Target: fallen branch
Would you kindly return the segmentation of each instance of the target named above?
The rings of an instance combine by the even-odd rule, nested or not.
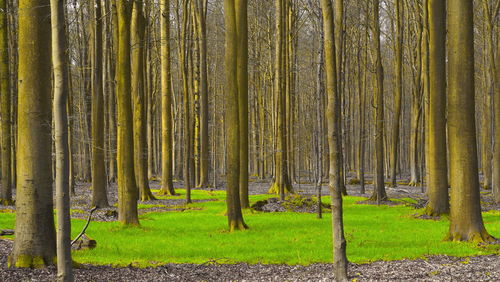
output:
[[[75,243],[84,235],[86,230],[90,223],[92,215],[93,212],[99,208],[95,207],[90,210],[90,211],[86,224],[83,229],[80,233],[71,243],[72,246]]]
[[[0,236],[9,235],[14,235],[14,230],[0,230]]]

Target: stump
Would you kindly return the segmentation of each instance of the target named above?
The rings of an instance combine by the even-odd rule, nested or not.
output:
[[[84,234],[72,245],[72,249],[75,250],[87,250],[94,249],[96,246],[96,241],[85,234]]]

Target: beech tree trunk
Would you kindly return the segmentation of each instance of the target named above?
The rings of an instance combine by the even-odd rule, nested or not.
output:
[[[321,0],[323,19],[324,43],[326,82],[325,86],[328,98],[328,102],[326,116],[328,127],[329,163],[329,187],[332,203],[332,217],[334,272],[336,281],[348,281],[347,272],[346,241],[344,236],[342,198],[342,193],[340,185],[341,169],[339,144],[340,134],[340,103],[337,81],[335,50],[335,39],[333,27],[333,13],[332,2],[329,0]]]
[[[73,282],[73,276],[71,252],[71,238],[70,203],[69,163],[70,159],[69,150],[68,133],[67,99],[69,94],[68,71],[68,67],[65,53],[67,45],[64,10],[64,0],[51,0],[52,50],[52,60],[54,76],[54,98],[53,102],[54,118],[55,153],[56,155],[56,177],[55,181],[56,195],[57,221],[57,257],[58,281]]]
[[[161,113],[162,163],[162,186],[159,193],[162,195],[175,195],[175,191],[173,185],[173,148],[172,125],[172,114],[171,110],[172,106],[172,98],[173,94],[171,88],[170,50],[170,0],[162,0],[160,5],[161,13],[161,32],[161,93],[161,104],[162,109]]]
[[[479,187],[475,117],[474,63],[473,2],[468,0],[456,0],[448,2],[448,43],[449,53],[448,66],[449,74],[448,107],[448,135],[450,162],[451,195],[450,226],[448,239],[455,241],[467,241],[480,242],[493,240],[484,227],[481,211]]]
[[[429,0],[430,61],[430,87],[429,106],[428,129],[428,153],[427,157],[428,179],[427,194],[429,198],[425,213],[432,216],[437,216],[443,214],[449,213],[448,178],[447,152],[446,143],[446,66],[445,62],[446,54],[446,2],[438,0]]]
[[[372,19],[373,41],[372,52],[373,60],[376,70],[376,82],[374,86],[374,93],[375,115],[374,119],[375,135],[375,162],[374,185],[373,195],[369,199],[378,203],[388,199],[385,188],[384,173],[384,144],[383,140],[384,136],[384,99],[383,95],[384,91],[383,86],[384,77],[380,46],[380,36],[379,13],[379,0],[374,0],[373,3]]]
[[[91,113],[92,124],[92,205],[100,208],[109,206],[107,196],[106,187],[107,183],[106,179],[104,142],[104,112],[103,89],[103,83],[102,79],[103,71],[103,58],[102,21],[101,0],[91,0],[92,4],[93,17],[92,34],[93,41],[91,58],[92,60],[92,115]]]
[[[242,54],[238,50],[238,29],[237,24],[240,23],[238,15],[241,15],[241,9],[246,9],[246,0],[224,0],[224,13],[226,33],[225,40],[226,51],[225,56],[226,80],[226,97],[227,111],[228,157],[227,180],[227,186],[226,190],[227,196],[227,212],[229,229],[230,231],[247,229],[247,227],[243,219],[240,202],[239,188],[240,176],[240,137],[239,118],[238,67],[238,62],[241,58]]]
[[[10,80],[9,61],[8,30],[7,14],[4,12],[0,14],[0,48],[3,52],[0,52],[0,101],[1,131],[1,176],[2,180],[1,184],[0,203],[2,205],[9,205],[13,204],[12,195],[12,189],[13,183],[11,167],[12,164],[11,159],[11,106]],[[7,12],[7,0],[0,0],[0,9]]]
[[[135,0],[133,6],[131,32],[132,51],[131,55],[132,65],[132,96],[133,102],[134,160],[134,168],[136,181],[139,191],[139,196],[141,201],[146,201],[155,199],[149,187],[149,182],[147,172],[147,158],[146,129],[146,103],[144,77],[144,63],[145,55],[144,50],[145,43],[144,39],[145,31],[145,21],[143,13],[143,1]]]
[[[133,127],[133,119],[131,93],[131,62],[130,57],[131,27],[132,0],[122,0],[117,2],[118,26],[118,49],[117,72],[117,97],[118,119],[118,138],[117,142],[118,148],[117,154],[118,184],[118,219],[122,224],[131,225],[138,225],[139,223],[137,208],[138,192],[136,184],[134,166]]]
[[[51,128],[52,123],[51,102],[51,41],[49,36],[50,32],[50,0],[19,0],[19,62],[18,133],[17,169],[18,173],[16,197],[16,221],[14,246],[8,262],[9,267],[41,267],[54,264],[56,253],[56,238],[53,214]]]

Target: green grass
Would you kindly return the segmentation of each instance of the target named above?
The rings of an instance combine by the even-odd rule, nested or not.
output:
[[[241,232],[227,233],[226,228],[224,193],[193,190],[192,199],[209,199],[216,200],[189,205],[196,209],[188,209],[181,212],[151,213],[140,216],[141,227],[124,227],[117,223],[91,222],[86,234],[97,240],[97,248],[93,250],[73,252],[74,260],[83,263],[144,266],[165,263],[202,263],[213,259],[230,264],[234,262],[265,263],[307,264],[318,262],[328,262],[332,261],[331,226],[331,217],[327,212],[321,220],[316,219],[314,214],[302,214],[289,212],[279,213],[265,213],[245,211],[245,220],[251,229]],[[344,202],[345,231],[348,244],[347,254],[350,261],[358,263],[380,260],[414,259],[430,255],[445,254],[455,256],[467,256],[496,253],[500,255],[500,245],[493,245],[484,247],[469,243],[443,242],[449,223],[446,218],[439,221],[414,219],[412,215],[419,212],[405,205],[391,206],[359,205],[354,204],[363,198],[345,197]],[[488,231],[495,237],[500,237],[500,212],[486,212],[483,216]],[[14,213],[0,213],[0,228],[14,228]],[[84,224],[84,220],[73,220],[73,236],[76,236]],[[268,195],[251,196],[252,202],[269,197]],[[401,199],[408,203],[412,199]],[[324,201],[330,200],[325,196]]]

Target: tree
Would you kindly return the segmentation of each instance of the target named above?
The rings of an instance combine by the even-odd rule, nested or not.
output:
[[[132,64],[132,90],[133,108],[134,160],[134,167],[135,175],[141,201],[155,200],[149,187],[149,182],[147,172],[147,155],[146,132],[146,103],[144,79],[144,62],[145,56],[144,51],[145,21],[143,13],[143,0],[135,0],[133,6],[131,32],[131,38],[132,52],[131,56]]]
[[[285,192],[292,192],[292,187],[288,172],[286,126],[286,107],[285,78],[286,44],[285,40],[286,36],[286,29],[285,16],[286,12],[285,5],[286,0],[275,0],[276,10],[276,21],[275,25],[276,31],[275,53],[274,80],[274,92],[276,103],[276,139],[274,179],[269,190],[270,193],[279,193],[281,200],[285,199]]]
[[[394,116],[392,132],[392,145],[390,155],[390,168],[391,176],[390,184],[393,188],[397,186],[396,180],[398,155],[400,135],[401,109],[402,105],[403,69],[403,56],[402,52],[403,36],[403,5],[402,0],[396,0],[396,37],[395,74],[394,99]]]
[[[240,202],[239,188],[240,178],[240,137],[239,114],[239,106],[238,71],[241,70],[238,66],[241,56],[244,56],[244,52],[239,52],[238,45],[240,35],[237,25],[243,21],[238,17],[242,15],[241,10],[246,8],[246,0],[224,0],[224,15],[226,32],[225,36],[226,54],[225,52],[226,84],[226,100],[227,110],[228,158],[227,183],[226,194],[227,212],[229,229],[230,231],[247,229],[247,226],[243,219]]]
[[[239,191],[240,189],[240,201],[242,208],[249,208],[248,184],[249,172],[248,168],[249,152],[248,138],[249,140],[248,120],[248,37],[247,8],[246,0],[236,0],[236,12],[237,44],[238,53],[237,72],[238,76],[237,77],[239,112],[239,136],[240,144],[239,148],[240,152],[239,156],[240,162]]]
[[[376,82],[374,88],[374,99],[375,115],[374,119],[375,133],[375,168],[374,189],[370,200],[380,202],[388,199],[385,188],[384,173],[384,144],[383,140],[384,136],[384,101],[383,92],[384,94],[383,83],[384,77],[380,46],[380,36],[379,13],[379,0],[374,0],[372,8],[372,30],[373,34],[372,43],[372,51],[373,63],[376,70]]]
[[[487,232],[482,219],[480,201],[475,120],[474,58],[473,33],[473,2],[466,0],[449,1],[447,14],[448,22],[448,46],[449,50],[448,55],[449,84],[448,97],[448,136],[450,161],[451,199],[449,240],[458,241],[472,241],[476,242],[489,241],[493,239]]]
[[[208,185],[209,159],[209,129],[208,90],[208,72],[207,49],[207,37],[206,22],[207,0],[194,0],[196,8],[197,25],[199,40],[200,66],[200,146],[200,169],[199,182],[197,186],[201,187],[205,187]]]
[[[73,277],[71,253],[71,228],[70,213],[69,156],[67,101],[69,91],[68,74],[68,67],[65,54],[67,45],[64,10],[64,0],[50,0],[51,14],[52,36],[52,58],[54,77],[54,96],[53,105],[54,111],[56,167],[56,177],[55,181],[56,193],[57,223],[57,257],[58,279],[62,281],[73,281]]]
[[[52,122],[51,107],[51,69],[50,36],[50,4],[49,0],[19,0],[19,62],[18,135],[23,138],[18,138],[17,164],[16,219],[14,246],[12,253],[9,258],[9,267],[42,267],[53,264],[56,253],[56,243],[53,211],[51,144],[51,126]]]
[[[13,203],[12,198],[12,186],[13,182],[11,170],[11,129],[11,101],[10,86],[9,57],[8,34],[8,29],[7,14],[3,12],[0,15],[0,48],[3,52],[0,52],[0,96],[1,136],[1,172],[2,178],[0,198],[0,204],[5,205],[9,205]],[[7,0],[0,0],[0,8],[2,11],[7,11]]]
[[[429,0],[429,27],[430,39],[429,43],[430,47],[430,78],[429,114],[428,121],[428,154],[427,158],[428,172],[428,185],[427,192],[429,199],[426,209],[426,215],[435,216],[448,213],[449,209],[448,182],[448,171],[446,141],[446,68],[445,60],[446,56],[446,2],[437,0]]]
[[[91,113],[92,124],[92,205],[100,208],[109,206],[107,197],[106,186],[106,179],[104,141],[104,115],[103,84],[102,80],[103,72],[103,55],[102,24],[101,0],[92,0],[93,21],[92,30],[92,50],[91,54],[92,66],[92,115]]]
[[[172,151],[173,147],[172,138],[172,115],[171,111],[172,103],[171,79],[170,56],[170,0],[162,0],[160,5],[161,13],[161,66],[161,101],[162,109],[161,113],[162,163],[162,186],[159,193],[163,195],[175,195],[175,191],[173,186],[172,163]]]
[[[334,25],[335,41],[335,45],[336,53],[335,51],[336,60],[337,86],[339,93],[343,93],[343,85],[344,81],[343,77],[344,67],[345,60],[343,59],[344,29],[344,0],[334,0]],[[338,143],[340,155],[339,155],[341,164],[340,171],[340,184],[341,190],[343,195],[347,195],[347,192],[345,184],[344,154],[343,149],[343,138],[340,138]],[[339,125],[340,130],[342,131],[342,124],[340,120],[341,115],[337,115],[337,121]],[[340,96],[341,102],[343,98],[343,95]]]
[[[133,120],[131,94],[131,66],[130,53],[131,31],[130,27],[131,23],[132,0],[122,0],[117,2],[118,26],[118,48],[117,71],[117,97],[118,119],[118,135],[117,144],[118,148],[117,155],[118,197],[118,220],[123,224],[139,225],[137,208],[138,192],[135,179],[134,164],[133,131]]]
[[[487,46],[487,53],[489,65],[488,71],[490,79],[489,87],[486,91],[485,95],[493,97],[493,112],[495,113],[493,119],[493,140],[492,171],[491,184],[495,202],[500,203],[500,114],[496,114],[500,112],[500,74],[497,62],[500,55],[500,40],[497,40],[497,50],[495,50],[494,41],[494,33],[498,34],[499,27],[494,25],[496,18],[497,20],[499,6],[498,1],[495,8],[492,9],[489,5],[489,1],[483,0],[482,3],[485,25],[486,33],[484,36],[486,38]],[[489,94],[493,91],[493,95]],[[495,51],[496,55],[496,62],[495,59]]]
[[[337,84],[335,41],[333,26],[333,13],[332,2],[329,0],[321,0],[323,19],[325,63],[326,81],[325,86],[328,98],[328,102],[326,115],[328,126],[329,165],[329,188],[332,201],[332,218],[333,240],[334,270],[336,281],[347,281],[347,270],[346,241],[344,237],[342,207],[342,193],[340,185],[341,169],[339,144],[340,134],[340,124],[339,120],[340,110],[340,99]]]
[[[189,73],[187,55],[188,51],[187,44],[187,40],[189,20],[189,13],[188,9],[189,5],[189,0],[183,0],[182,29],[180,36],[179,61],[180,69],[182,73],[183,108],[184,112],[184,119],[183,123],[184,129],[184,140],[183,152],[184,160],[183,164],[184,180],[184,184],[186,191],[186,202],[191,204],[191,193],[192,179],[194,176],[194,159],[192,155],[193,151],[193,146],[192,129],[193,129],[191,113],[191,101],[189,85]]]

